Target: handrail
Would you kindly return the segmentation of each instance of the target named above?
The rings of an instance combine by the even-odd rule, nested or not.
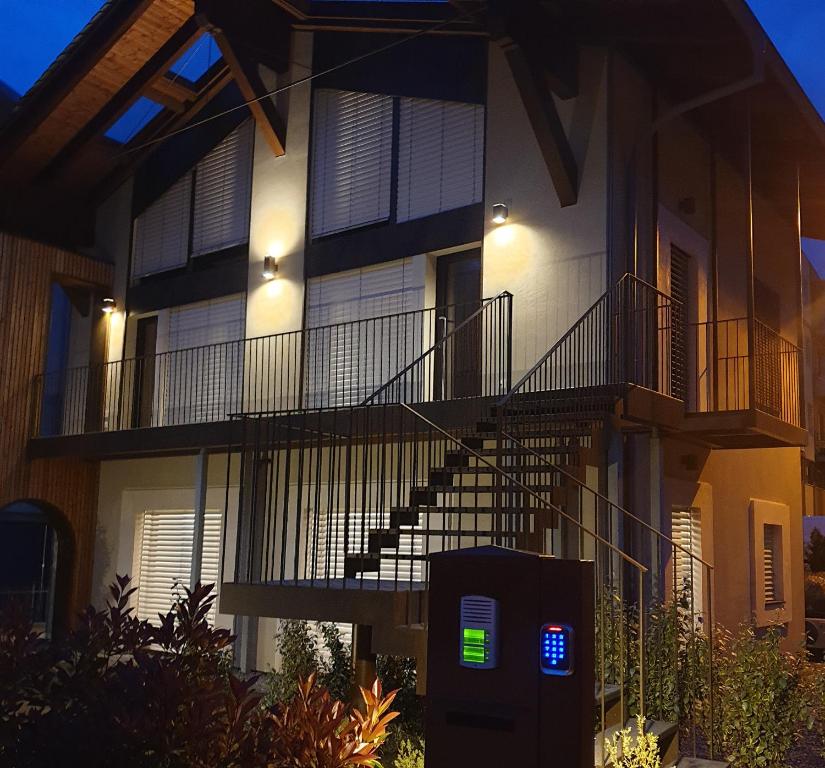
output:
[[[610,298],[613,293],[619,290],[630,281],[651,291],[658,297],[665,299],[672,304],[681,305],[681,301],[670,296],[646,281],[630,273],[625,273],[614,285],[603,292],[587,309],[578,319],[551,347],[518,381],[497,403],[498,407],[505,406],[510,400],[539,369],[575,334],[582,323],[601,303]]]
[[[506,297],[512,298],[512,294],[507,291],[503,291],[496,296],[483,302],[480,308],[458,325],[448,334],[444,336],[391,379],[386,382],[377,390],[360,404],[361,407],[371,405],[375,399],[423,361],[429,355],[444,345],[461,330],[472,322],[483,313],[485,309],[497,301]]]
[[[508,433],[503,431],[502,436],[520,448],[524,449],[547,466],[551,467],[572,481],[580,487],[590,492],[597,498],[603,501],[644,528],[681,551],[692,559],[713,571],[716,567],[698,556],[631,512],[612,501],[602,493],[592,488],[562,467],[552,463],[543,456]]]
[[[581,316],[553,345],[532,367],[528,372],[524,374],[518,382],[511,387],[510,391],[503,396],[497,403],[498,408],[505,405],[511,398],[536,372],[564,342],[568,340],[576,330],[579,324],[580,320],[588,315],[606,298],[613,292],[612,288],[604,292]]]
[[[534,490],[486,459],[486,458],[473,449],[467,446],[439,425],[433,422],[404,402],[399,404],[417,418],[439,433],[449,441],[464,450],[498,474],[537,500],[544,506],[574,525],[582,532],[605,546],[613,553],[638,570],[642,574],[647,573],[649,569],[624,552],[619,548],[598,534],[592,531],[570,515],[548,501]]]

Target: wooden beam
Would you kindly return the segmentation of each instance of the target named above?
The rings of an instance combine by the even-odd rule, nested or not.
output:
[[[43,81],[35,85],[25,98],[26,102],[4,129],[0,138],[0,167],[10,157],[88,73],[116,42],[142,15],[154,0],[138,0],[129,3],[121,2],[111,3],[105,11],[91,21],[47,72]]]
[[[576,162],[552,95],[548,88],[545,71],[529,57],[521,46],[509,40],[503,47],[506,57],[531,123],[549,174],[562,207],[576,204],[578,196],[578,171]]]
[[[238,54],[236,49],[222,30],[212,27],[210,31],[218,46],[241,93],[266,140],[276,157],[285,155],[286,131],[284,122],[271,98],[259,98],[267,91],[257,71],[257,65]]]
[[[198,93],[177,80],[173,80],[162,74],[151,83],[145,92],[147,96],[175,112],[182,113],[198,98]]]
[[[278,73],[288,70],[291,24],[289,17],[270,0],[247,0],[242,4],[230,6],[220,0],[196,0],[196,16],[203,27],[211,33],[231,71],[233,78],[271,149],[277,157],[285,153],[285,123],[271,98],[259,99],[268,90],[259,73],[259,63]]]
[[[201,33],[194,19],[190,18],[140,69],[112,99],[71,139],[38,176],[38,181],[44,181],[55,177],[82,149],[99,136],[127,110],[159,77],[163,75],[179,56]]]

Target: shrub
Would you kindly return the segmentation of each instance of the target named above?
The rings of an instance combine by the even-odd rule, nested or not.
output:
[[[386,726],[395,715],[388,711],[394,695],[383,696],[380,686],[364,693],[364,714],[352,711],[314,681],[296,683],[296,704],[270,710],[262,706],[256,677],[240,680],[229,670],[227,660],[233,638],[227,630],[211,628],[206,618],[213,604],[212,585],[198,586],[183,595],[155,627],[134,617],[128,603],[133,592],[126,577],[120,577],[111,588],[112,601],[104,612],[88,608],[80,618],[80,627],[59,643],[51,643],[36,635],[22,616],[0,616],[0,765],[22,768],[50,768],[56,765],[131,768],[301,768],[348,768],[378,764],[378,751],[387,736]],[[316,755],[316,762],[296,763],[289,756],[299,754]],[[318,729],[306,731],[307,724]]]
[[[641,715],[637,715],[636,722],[636,734],[634,735],[631,728],[626,728],[613,735],[613,738],[605,743],[605,750],[608,764],[617,768],[661,768],[661,760],[658,739],[654,734],[644,732],[644,720]]]
[[[417,676],[415,659],[402,657],[379,655],[377,659],[377,674],[385,688],[398,690],[395,707],[400,713],[397,723],[386,744],[387,761],[400,768],[401,749],[404,742],[408,742],[413,751],[423,751],[424,737],[424,699],[416,694],[416,680]]]
[[[365,712],[349,708],[341,702],[333,700],[328,691],[316,685],[316,678],[313,674],[308,680],[299,683],[296,696],[276,709],[271,716],[279,737],[273,743],[273,763],[276,768],[348,768],[352,766],[379,766],[379,749],[388,736],[387,725],[399,714],[389,710],[396,693],[383,695],[381,683],[376,679],[371,691],[361,689]]]
[[[280,669],[268,672],[265,678],[265,702],[269,707],[288,701],[295,695],[299,681],[315,674],[321,686],[328,689],[333,697],[342,700],[348,700],[354,688],[354,681],[350,648],[343,641],[337,627],[333,624],[325,623],[313,624],[303,620],[284,620],[275,638],[276,648],[280,657]]]
[[[772,629],[760,637],[749,625],[734,634],[719,630],[719,647],[715,661],[715,674],[718,691],[716,708],[717,714],[717,738],[726,758],[734,768],[783,768],[787,753],[799,738],[807,720],[806,698],[803,683],[804,660],[781,650],[779,633]]]
[[[825,761],[825,664],[808,662],[804,664],[802,684],[808,708],[808,728],[816,732],[818,742],[819,756]]]
[[[400,744],[394,763],[394,768],[424,768],[424,755],[423,748],[408,739],[403,739]]]

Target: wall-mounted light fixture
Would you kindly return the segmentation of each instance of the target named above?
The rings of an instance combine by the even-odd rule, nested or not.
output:
[[[110,297],[107,297],[102,299],[101,309],[103,313],[109,314],[113,313],[117,309],[115,299]]]
[[[277,277],[279,269],[279,266],[274,256],[269,255],[265,257],[262,273],[262,277],[266,280],[271,280]]]
[[[509,209],[507,205],[502,203],[498,203],[493,205],[492,209],[493,213],[492,222],[498,225],[506,223],[509,217]]]

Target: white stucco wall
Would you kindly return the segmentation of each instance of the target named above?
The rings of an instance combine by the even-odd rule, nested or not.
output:
[[[278,105],[287,112],[286,154],[277,158],[258,130],[255,144],[250,229],[247,313],[247,337],[255,337],[301,329],[303,316],[305,225],[306,219],[311,88],[307,83],[290,89]],[[294,34],[291,70],[283,82],[295,81],[310,74],[312,58],[312,34],[299,32]],[[277,280],[265,281],[261,274],[266,255],[275,256],[279,267]]]
[[[483,295],[491,297],[506,289],[514,294],[514,376],[516,380],[576,321],[606,289],[607,217],[607,85],[605,56],[598,50],[583,51],[579,97],[557,104],[579,167],[579,196],[577,205],[561,208],[534,133],[503,52],[498,45],[490,45],[487,127],[485,231],[483,250]],[[510,207],[509,223],[498,227],[490,221],[492,205],[501,201]]]

